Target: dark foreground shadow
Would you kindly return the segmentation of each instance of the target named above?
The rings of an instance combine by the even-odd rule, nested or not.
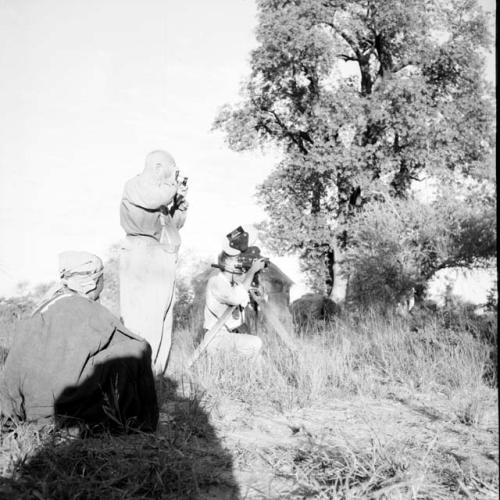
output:
[[[158,429],[154,433],[127,428],[127,434],[116,429],[98,432],[94,431],[75,437],[66,429],[45,431],[43,443],[35,453],[18,462],[8,478],[4,478],[0,487],[0,498],[21,499],[234,499],[240,498],[239,489],[233,477],[231,456],[221,445],[198,395],[180,395],[175,381],[167,378],[155,381],[160,412]]]

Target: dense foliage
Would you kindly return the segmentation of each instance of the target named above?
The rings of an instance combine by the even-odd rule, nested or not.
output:
[[[364,304],[375,303],[397,303],[399,298],[409,289],[414,288],[418,296],[422,296],[428,281],[438,270],[451,267],[470,267],[487,266],[491,264],[490,256],[496,253],[496,214],[494,192],[486,189],[484,185],[479,184],[457,193],[456,186],[441,189],[439,195],[430,203],[424,203],[413,197],[402,199],[369,202],[352,220],[350,227],[350,244],[345,256],[345,263],[350,277],[348,291],[350,300]]]
[[[257,46],[251,54],[251,73],[244,89],[242,102],[234,106],[224,105],[215,121],[215,127],[224,130],[229,146],[236,150],[252,149],[267,144],[278,146],[282,152],[282,159],[259,189],[258,194],[270,218],[266,229],[273,249],[281,253],[298,253],[315,289],[325,291],[325,260],[331,264],[353,241],[351,226],[354,214],[368,204],[387,200],[379,194],[380,186],[385,187],[390,198],[401,199],[406,197],[412,182],[425,174],[440,176],[455,172],[475,176],[481,175],[492,154],[494,138],[492,94],[484,79],[484,51],[491,43],[486,16],[473,0],[417,0],[413,2],[398,0],[258,0]],[[470,260],[476,249],[471,247],[465,260]]]

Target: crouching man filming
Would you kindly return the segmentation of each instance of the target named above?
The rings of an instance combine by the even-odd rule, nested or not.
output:
[[[250,358],[257,358],[262,348],[262,341],[259,337],[245,333],[246,329],[244,311],[250,301],[251,287],[255,280],[257,275],[267,264],[267,260],[261,257],[257,247],[250,247],[258,250],[249,254],[249,233],[239,227],[227,236],[228,240],[218,259],[218,264],[213,266],[219,269],[219,272],[211,276],[208,281],[206,291],[206,299],[204,311],[204,324],[205,336],[198,350],[205,351],[209,354],[222,351],[231,352]],[[243,242],[239,241],[239,235],[243,235]]]

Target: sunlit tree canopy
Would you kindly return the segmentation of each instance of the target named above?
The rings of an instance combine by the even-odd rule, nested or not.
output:
[[[320,290],[325,282],[324,259],[331,260],[335,249],[349,245],[349,223],[366,202],[380,199],[380,190],[395,198],[405,198],[413,181],[429,175],[447,178],[456,174],[481,176],[492,155],[495,134],[492,90],[484,79],[484,52],[491,48],[492,39],[487,27],[487,17],[474,0],[418,0],[411,2],[399,0],[258,0],[257,48],[251,53],[251,73],[246,81],[240,104],[223,106],[214,125],[223,130],[230,148],[245,150],[272,144],[282,150],[282,159],[258,190],[258,195],[270,218],[267,229],[270,244],[281,253],[298,252],[313,284]]]

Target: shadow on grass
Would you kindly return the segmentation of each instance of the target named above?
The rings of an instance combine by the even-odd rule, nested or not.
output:
[[[197,395],[179,395],[176,382],[167,378],[156,381],[160,410],[160,421],[156,433],[133,432],[114,435],[108,432],[90,434],[85,438],[70,437],[66,431],[53,431],[48,434],[43,446],[32,456],[18,462],[10,477],[5,479],[0,487],[0,498],[30,499],[34,498],[45,499],[147,499],[235,499],[239,498],[239,490],[232,474],[232,458],[221,445],[209,420],[208,415]]]

